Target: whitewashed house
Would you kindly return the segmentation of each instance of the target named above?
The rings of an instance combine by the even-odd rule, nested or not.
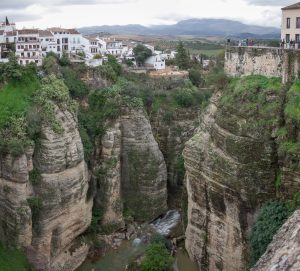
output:
[[[14,51],[15,50],[16,36],[17,36],[16,27],[15,23],[13,23],[9,22],[8,18],[6,17],[5,21],[0,23],[0,62],[8,62],[8,59],[9,53]]]
[[[24,30],[19,30],[17,31],[16,52],[16,56],[18,57],[18,61],[20,65],[26,65],[32,63],[36,63],[37,65],[41,65],[42,63],[42,51],[41,44],[39,38],[39,30],[37,29],[22,29]]]
[[[48,29],[52,34],[54,37],[54,41],[56,41],[57,45],[57,51],[60,56],[64,52],[70,53],[74,53],[74,54],[83,50],[82,45],[82,35],[75,29],[68,29],[60,28],[54,27],[56,28],[50,28]]]
[[[96,38],[86,36],[82,38],[82,47],[85,54],[91,58],[93,58],[95,55],[100,53],[98,42],[98,39]]]
[[[160,56],[162,55],[155,55],[153,56],[152,56],[147,59],[146,59],[145,63],[145,67],[154,68],[156,70],[164,70],[166,67],[165,60]]]
[[[122,41],[107,41],[106,45],[106,49],[107,53],[112,55],[118,57],[122,56],[123,50],[123,45]]]
[[[52,52],[56,54],[57,54],[57,45],[54,39],[54,37],[52,33],[48,30],[39,30],[39,38],[41,45],[43,57],[47,55],[47,53]]]

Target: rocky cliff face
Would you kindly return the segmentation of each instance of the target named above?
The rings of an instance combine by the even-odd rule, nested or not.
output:
[[[166,162],[168,175],[168,184],[170,188],[177,187],[183,183],[184,172],[181,172],[183,168],[181,168],[182,159],[181,155],[185,144],[193,135],[195,130],[198,125],[199,109],[197,108],[178,108],[173,112],[171,120],[163,118],[167,116],[167,112],[163,110],[159,110],[156,114],[151,114],[151,124],[154,136],[158,143],[159,147],[163,154],[164,158]]]
[[[87,197],[88,185],[89,180],[87,168],[83,158],[83,149],[77,126],[77,119],[68,111],[63,111],[56,107],[56,116],[64,131],[60,134],[56,134],[48,126],[43,126],[39,143],[34,149],[18,158],[14,158],[9,155],[1,158],[0,199],[1,225],[1,241],[11,242],[10,238],[15,238],[15,244],[25,248],[29,258],[38,270],[73,270],[81,264],[88,252],[88,247],[76,238],[86,230],[90,223],[91,219],[92,200]],[[36,172],[34,183],[29,180],[30,172]]]
[[[187,143],[184,152],[186,175],[186,183],[188,194],[188,224],[186,232],[186,247],[191,257],[198,263],[200,270],[225,270],[238,271],[244,269],[247,258],[246,236],[252,224],[256,208],[260,203],[275,196],[276,159],[273,134],[273,130],[279,120],[275,118],[272,123],[261,127],[255,120],[263,119],[264,110],[260,108],[260,102],[256,102],[257,110],[250,111],[253,100],[252,93],[245,94],[239,93],[236,99],[241,99],[240,106],[234,106],[235,102],[231,101],[232,106],[224,106],[221,102],[221,94],[219,93],[212,98],[211,103],[202,118],[201,124],[193,138]],[[274,102],[271,112],[275,116],[276,107],[279,103],[277,94],[272,89],[265,93],[264,99]]]
[[[97,185],[95,200],[95,207],[104,210],[102,222],[102,225],[108,226],[121,227],[124,225],[123,216],[123,206],[121,190],[121,153],[122,141],[121,143],[122,134],[119,120],[115,121],[102,138],[100,153],[96,155],[101,157],[94,171],[96,175]]]
[[[293,214],[281,228],[278,233],[274,237],[272,243],[268,246],[267,250],[257,263],[250,271],[266,271],[270,270],[279,271],[296,270],[300,270],[300,263],[299,259],[300,251],[300,211],[298,210]]]
[[[167,209],[167,170],[164,158],[152,133],[151,126],[149,120],[145,117],[145,113],[140,110],[136,110],[125,108],[122,113],[121,119],[122,141],[122,193],[125,206],[133,212],[136,219],[144,221],[153,219],[157,216],[164,213]]]

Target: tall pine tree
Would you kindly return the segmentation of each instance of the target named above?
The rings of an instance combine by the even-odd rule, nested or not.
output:
[[[180,41],[177,47],[176,62],[176,64],[180,69],[185,70],[189,68],[190,66],[190,57],[183,44],[182,41]]]

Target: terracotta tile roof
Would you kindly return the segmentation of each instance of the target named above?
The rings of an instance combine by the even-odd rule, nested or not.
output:
[[[39,30],[39,36],[42,37],[48,37],[51,36],[49,37],[53,36],[51,32],[48,30]]]
[[[292,5],[282,8],[282,10],[287,10],[296,9],[300,9],[300,2],[299,2],[297,3],[296,3]]]
[[[18,30],[17,29],[18,35],[22,35],[35,34],[39,34],[39,30],[37,29],[23,29],[22,30]]]

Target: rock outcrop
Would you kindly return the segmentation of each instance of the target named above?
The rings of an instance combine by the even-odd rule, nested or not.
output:
[[[167,209],[167,170],[164,158],[154,138],[149,120],[145,117],[145,113],[140,110],[136,110],[127,108],[123,108],[121,119],[122,141],[122,195],[126,208],[133,212],[135,219],[142,221],[151,220],[164,213]]]
[[[103,211],[102,226],[121,227],[124,225],[123,216],[123,206],[121,190],[121,150],[122,144],[121,139],[122,135],[119,120],[115,121],[102,138],[100,153],[97,154],[100,158],[94,171],[96,176],[97,185],[95,200],[95,207]]]
[[[163,154],[167,166],[168,178],[168,184],[169,188],[176,188],[183,183],[184,172],[180,172],[182,165],[183,160],[181,155],[185,144],[193,135],[197,126],[199,125],[198,120],[199,108],[178,108],[173,112],[170,120],[166,119],[167,114],[170,113],[163,110],[159,110],[156,114],[151,114],[151,124],[154,136],[159,145],[159,147]]]
[[[15,238],[15,244],[24,248],[30,260],[38,270],[57,271],[63,270],[67,271],[75,270],[84,260],[88,252],[89,247],[76,238],[85,231],[90,224],[92,211],[92,201],[87,195],[89,178],[87,167],[84,161],[83,148],[77,126],[77,119],[68,111],[63,111],[56,107],[56,117],[64,130],[62,134],[56,134],[47,126],[42,127],[39,143],[35,147],[34,154],[32,150],[18,158],[8,156],[1,158],[0,187],[0,204],[1,224],[0,235],[1,241],[12,243],[10,238]],[[36,174],[34,182],[29,177],[33,169]]]
[[[188,193],[188,225],[186,231],[186,248],[190,256],[198,265],[201,270],[220,270],[241,271],[245,266],[247,255],[246,235],[252,223],[256,206],[262,201],[274,197],[275,193],[274,181],[275,177],[274,160],[274,149],[272,137],[266,137],[254,126],[247,126],[248,119],[244,117],[238,107],[229,113],[219,105],[220,93],[214,95],[208,108],[195,135],[186,145],[184,153],[186,172],[186,185]]]
[[[300,270],[300,261],[299,257],[300,253],[300,211],[298,210],[290,217],[273,238],[273,240],[267,249],[265,253],[251,270],[252,271],[285,271]]]

